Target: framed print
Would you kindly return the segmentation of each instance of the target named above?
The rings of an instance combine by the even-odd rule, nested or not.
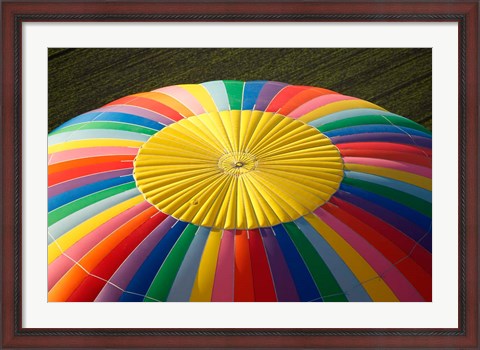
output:
[[[2,212],[2,346],[8,348],[65,346],[70,348],[253,347],[478,347],[477,233],[478,103],[478,2],[432,2],[422,1],[405,4],[390,2],[188,2],[32,2],[3,1]]]

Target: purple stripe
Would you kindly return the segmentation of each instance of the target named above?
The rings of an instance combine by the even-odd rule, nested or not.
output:
[[[100,242],[119,228],[127,223],[142,212],[151,207],[151,204],[147,202],[142,202],[134,206],[115,216],[93,230],[77,241],[65,251],[65,254],[63,254],[49,264],[48,269],[48,289],[50,290],[67,272],[74,265],[74,261],[79,261]]]
[[[130,168],[126,169],[117,170],[106,172],[98,173],[91,175],[73,179],[69,181],[63,182],[56,185],[50,186],[48,189],[48,198],[52,197],[77,188],[93,183],[95,183],[102,180],[115,178],[128,175],[132,175],[132,170],[134,170]]]
[[[283,88],[288,85],[288,84],[277,82],[267,82],[263,87],[258,97],[255,105],[255,109],[258,110],[262,111],[266,110],[266,109],[272,100],[277,94]]]
[[[156,121],[164,125],[168,125],[173,123],[174,121],[160,114],[150,110],[138,107],[126,105],[113,105],[111,106],[103,107],[96,110],[89,112],[119,112],[133,115],[146,118],[152,120]]]
[[[266,251],[274,282],[277,296],[279,302],[292,301],[299,301],[299,299],[295,286],[282,252],[271,228],[262,228],[260,230]]]
[[[355,142],[382,142],[397,143],[416,146],[427,148],[431,149],[432,145],[432,139],[424,137],[403,134],[389,133],[368,133],[366,134],[358,134],[332,137],[331,140],[333,144],[337,144]]]
[[[408,219],[372,202],[359,197],[344,191],[340,190],[335,193],[334,197],[336,197],[360,208],[366,211],[398,229],[413,240],[417,241],[425,234],[425,230]]]
[[[127,287],[133,277],[142,264],[159,242],[177,221],[174,217],[168,216],[165,220],[150,233],[138,246],[121,265],[111,278],[110,282],[122,289],[115,287],[109,283],[106,284],[94,301],[113,302],[119,300],[123,292]]]

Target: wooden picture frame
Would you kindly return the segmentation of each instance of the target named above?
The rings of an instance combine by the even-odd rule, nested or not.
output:
[[[477,1],[417,1],[405,3],[387,1],[343,2],[285,2],[281,1],[249,2],[195,2],[181,3],[159,2],[71,2],[62,0],[49,2],[43,1],[32,2],[6,1],[2,2],[2,58],[2,316],[2,348],[94,347],[135,348],[186,347],[224,348],[231,347],[290,347],[294,348],[327,347],[431,347],[478,348],[478,194],[478,13],[479,5]],[[199,22],[206,21],[277,22],[300,21],[371,22],[453,22],[458,24],[459,121],[458,220],[459,251],[458,292],[458,327],[453,329],[417,329],[413,328],[391,329],[282,329],[278,328],[248,329],[86,329],[35,329],[22,327],[22,73],[22,24],[26,22],[49,22],[53,21],[80,22],[114,21],[119,22],[140,21]]]

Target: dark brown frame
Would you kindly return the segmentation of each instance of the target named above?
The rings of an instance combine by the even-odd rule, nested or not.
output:
[[[477,245],[478,183],[478,22],[479,0],[451,0],[399,2],[384,0],[288,2],[276,1],[223,3],[206,1],[185,3],[120,1],[116,2],[52,0],[52,2],[38,1],[27,2],[4,0],[2,4],[2,88],[2,231],[2,348],[95,347],[135,348],[172,347],[278,347],[450,347],[457,348],[478,347],[478,249]],[[454,329],[134,329],[28,329],[22,327],[21,241],[22,155],[21,142],[22,120],[21,101],[22,23],[29,21],[292,21],[391,21],[402,22],[447,21],[458,23],[459,31],[459,215],[458,223],[459,233],[459,327]]]

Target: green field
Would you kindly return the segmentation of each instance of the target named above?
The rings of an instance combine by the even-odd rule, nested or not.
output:
[[[205,81],[230,79],[241,80],[274,80],[292,84],[318,86],[370,101],[390,111],[414,120],[431,129],[432,123],[432,75],[432,49],[255,49],[90,49],[48,49],[49,131],[77,115],[99,107],[118,98],[131,94],[151,90],[165,86],[186,83],[200,83]]]

